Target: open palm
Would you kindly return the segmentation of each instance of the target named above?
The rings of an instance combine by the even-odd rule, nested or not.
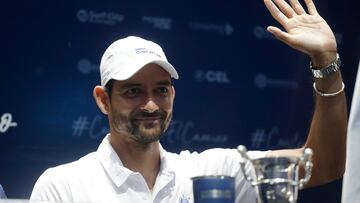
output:
[[[334,35],[327,23],[318,13],[312,0],[305,0],[308,11],[308,14],[297,0],[290,0],[290,5],[283,0],[263,0],[266,6],[274,18],[284,27],[285,31],[283,31],[278,28],[270,25],[267,30],[275,35],[275,37],[292,47],[307,54],[312,57],[324,53],[336,53],[337,49],[336,42]]]

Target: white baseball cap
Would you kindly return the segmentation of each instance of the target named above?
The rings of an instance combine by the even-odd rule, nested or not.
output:
[[[168,62],[164,53],[161,47],[157,44],[151,41],[146,40],[139,37],[130,36],[125,38],[117,40],[110,45],[106,50],[103,55],[101,60],[100,67],[101,85],[105,86],[109,80],[113,79],[118,80],[125,80],[130,78],[144,66],[150,63],[154,63],[160,66],[169,73],[172,78],[177,79],[179,78],[178,74],[175,68]]]

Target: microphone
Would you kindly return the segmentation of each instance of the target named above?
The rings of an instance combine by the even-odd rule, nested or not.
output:
[[[6,199],[7,197],[4,190],[3,189],[3,188],[0,183],[0,199]]]

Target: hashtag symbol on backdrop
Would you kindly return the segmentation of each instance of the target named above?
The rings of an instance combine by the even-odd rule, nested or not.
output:
[[[261,144],[267,142],[267,136],[264,130],[265,129],[257,129],[252,135],[251,140],[252,144],[252,148],[255,148],[256,149],[261,147]]]
[[[89,123],[87,117],[88,116],[79,116],[78,119],[73,121],[73,127],[72,125],[73,131],[73,136],[80,136],[78,137],[82,136],[83,132],[83,131],[88,130],[89,126],[88,128]]]

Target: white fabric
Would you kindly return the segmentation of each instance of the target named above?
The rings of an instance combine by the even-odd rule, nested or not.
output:
[[[5,198],[6,198],[6,195],[0,183],[0,199]]]
[[[35,185],[30,200],[35,201],[78,202],[134,202],[139,203],[146,202],[163,203],[167,202],[176,203],[189,203],[193,202],[192,186],[191,177],[203,175],[227,175],[236,177],[236,202],[247,203],[256,203],[256,194],[254,188],[244,179],[239,167],[240,156],[236,149],[213,149],[207,150],[201,153],[183,151],[179,154],[167,152],[160,147],[161,166],[153,190],[149,190],[145,181],[141,174],[132,171],[124,167],[121,161],[110,144],[107,136],[100,145],[97,151],[87,155],[77,161],[46,170],[40,177]],[[248,153],[251,158],[264,157],[266,152],[253,151]],[[246,171],[250,171],[249,164]]]
[[[342,199],[342,203],[351,203],[360,202],[360,172],[359,174],[360,168],[360,61],[357,76],[357,78],[354,90],[348,126],[347,143],[347,151],[346,170],[344,175],[343,186]]]

